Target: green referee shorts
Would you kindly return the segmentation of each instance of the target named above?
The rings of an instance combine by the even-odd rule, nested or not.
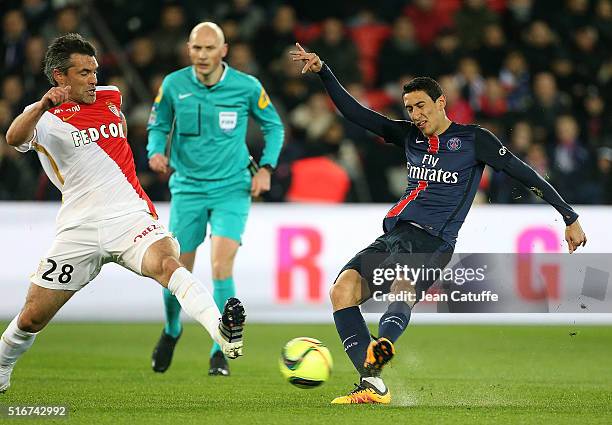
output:
[[[204,241],[207,233],[207,226],[210,222],[211,235],[229,238],[241,243],[251,203],[251,175],[246,169],[245,172],[225,180],[216,181],[200,182],[197,185],[171,182],[170,187],[172,193],[170,211],[169,229],[179,241],[181,249],[181,253],[192,252]]]

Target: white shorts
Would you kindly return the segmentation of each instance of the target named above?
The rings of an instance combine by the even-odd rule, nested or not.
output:
[[[36,285],[50,289],[79,290],[96,277],[104,264],[114,262],[140,275],[144,254],[153,243],[166,237],[170,237],[179,249],[179,243],[166,228],[149,214],[145,212],[137,212],[120,217],[89,223],[85,223],[59,232],[46,256],[41,259],[38,269],[32,276],[31,281]]]

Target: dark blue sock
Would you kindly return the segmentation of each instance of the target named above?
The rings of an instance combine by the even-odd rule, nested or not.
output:
[[[391,303],[385,313],[381,318],[379,324],[379,331],[378,336],[386,338],[392,342],[395,342],[404,331],[408,325],[411,314],[411,308],[404,301],[397,301]]]
[[[345,351],[351,360],[360,375],[364,375],[364,366],[367,348],[371,340],[368,328],[358,306],[353,306],[336,311],[333,315],[336,327]]]

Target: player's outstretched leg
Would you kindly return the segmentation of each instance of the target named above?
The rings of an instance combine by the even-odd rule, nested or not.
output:
[[[335,398],[331,403],[336,404],[369,403],[390,403],[390,393],[381,378],[376,376],[372,376],[369,370],[364,366],[368,347],[371,340],[369,331],[360,310],[358,305],[362,300],[361,288],[362,277],[356,270],[348,269],[341,273],[330,291],[330,295],[334,309],[334,319],[337,330],[346,352],[360,375],[360,384],[352,391],[348,395]]]
[[[226,305],[225,310],[230,303],[230,310],[223,314],[228,318],[225,323],[221,320],[222,316],[217,307],[211,294],[202,283],[198,280],[185,268],[179,266],[172,275],[168,284],[168,288],[177,298],[185,312],[204,326],[215,342],[219,344],[223,353],[230,358],[234,359],[242,355],[242,329],[244,318],[240,321],[238,315],[234,316],[234,306],[237,313],[240,309],[244,315],[244,309],[238,300],[230,299]]]
[[[0,393],[4,393],[10,387],[10,379],[12,371],[19,357],[27,351],[33,343],[37,333],[24,331],[19,328],[17,324],[19,315],[10,322],[10,323],[0,339]]]
[[[57,312],[76,291],[68,290],[55,290],[41,287],[34,284],[30,284],[25,304],[19,315],[12,320],[0,338],[0,394],[9,389],[12,371],[17,361],[32,345],[36,336],[48,323]]]
[[[164,238],[151,245],[147,250],[142,261],[141,271],[143,275],[151,277],[169,289],[179,302],[183,310],[191,317],[203,325],[215,342],[219,343],[224,354],[231,358],[235,358],[242,355],[242,327],[244,323],[244,309],[240,303],[231,302],[227,317],[226,323],[221,322],[221,315],[211,294],[202,283],[178,261],[178,244],[170,238]],[[242,311],[242,321],[238,320],[240,316],[235,312]]]

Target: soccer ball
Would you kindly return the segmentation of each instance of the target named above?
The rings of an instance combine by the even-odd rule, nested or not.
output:
[[[305,337],[298,337],[290,341],[283,347],[279,363],[280,370],[284,377],[293,385],[300,388],[312,388],[320,385],[329,378],[333,364],[332,358],[328,348],[317,339]]]

